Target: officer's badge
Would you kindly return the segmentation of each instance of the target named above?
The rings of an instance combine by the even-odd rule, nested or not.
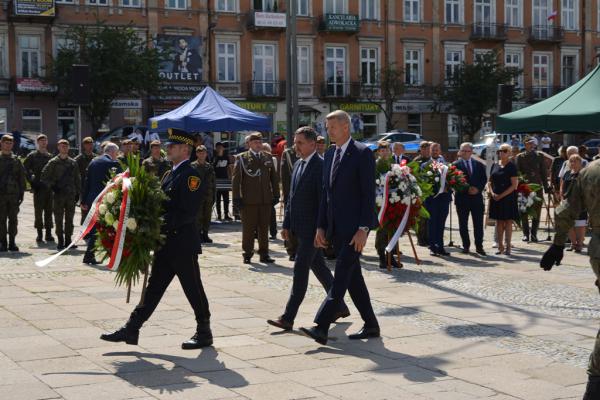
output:
[[[188,187],[191,192],[196,191],[200,187],[201,179],[195,176],[190,176],[188,179]]]

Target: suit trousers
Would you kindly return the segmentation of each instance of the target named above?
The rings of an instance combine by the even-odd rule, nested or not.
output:
[[[484,203],[482,195],[468,195],[468,197],[461,196],[460,198],[457,198],[455,202],[458,219],[460,236],[462,241],[463,249],[469,249],[471,243],[468,228],[469,214],[471,217],[473,222],[474,240],[476,248],[482,248],[483,246],[484,226]]]
[[[449,207],[451,198],[449,193],[443,193],[428,198],[425,203],[426,209],[430,212],[430,217],[428,221],[428,225],[429,248],[433,251],[438,251],[444,248],[444,237],[445,223],[449,213]]]
[[[153,264],[152,271],[148,284],[143,304],[138,305],[132,313],[128,323],[135,329],[139,329],[150,317],[158,305],[161,299],[174,277],[177,276],[183,289],[185,296],[192,307],[195,315],[196,320],[199,324],[210,320],[210,314],[208,301],[203,286],[201,279],[199,265],[197,259],[197,254],[174,255],[167,251],[163,248],[155,254]]]
[[[241,210],[242,224],[242,247],[244,256],[251,257],[254,252],[254,243],[255,231],[258,237],[258,242],[259,248],[258,252],[260,256],[267,256],[269,251],[268,248],[268,234],[272,208],[271,204],[266,204],[264,205],[244,205]]]
[[[293,280],[291,293],[282,318],[286,321],[293,323],[299,308],[305,296],[309,279],[309,271],[312,270],[316,277],[327,292],[330,290],[334,279],[332,274],[325,262],[321,249],[314,248],[314,237],[308,238],[297,238],[298,242],[298,252],[295,260],[293,272]]]
[[[334,236],[333,243],[336,255],[336,263],[333,284],[319,310],[315,318],[315,323],[324,329],[328,329],[330,325],[333,321],[337,312],[343,308],[343,301],[346,291],[348,291],[353,302],[357,308],[366,327],[371,328],[375,328],[379,326],[370,301],[370,296],[361,271],[360,258],[360,253],[356,252],[353,246],[349,245],[351,238],[350,236],[344,236],[340,237]]]
[[[53,194],[51,190],[47,189],[36,189],[33,193],[33,198],[35,219],[34,226],[37,229],[49,229],[53,228],[52,214],[53,204]]]

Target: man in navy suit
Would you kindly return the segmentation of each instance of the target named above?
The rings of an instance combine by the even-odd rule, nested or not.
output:
[[[364,145],[353,140],[350,136],[351,119],[345,111],[337,110],[327,115],[327,130],[330,137],[336,144],[327,151],[324,158],[323,175],[323,190],[315,239],[315,246],[325,248],[331,240],[337,257],[333,284],[319,310],[315,318],[316,327],[300,329],[320,344],[327,344],[329,327],[343,306],[344,294],[348,291],[364,322],[364,326],[358,333],[349,335],[349,339],[362,339],[380,336],[380,329],[370,301],[370,296],[361,272],[360,257],[366,243],[370,229],[377,226],[375,211],[375,161],[371,150]]]
[[[311,127],[302,127],[295,132],[294,144],[296,152],[300,155],[300,160],[295,163],[290,178],[290,190],[286,204],[282,233],[283,240],[288,240],[291,232],[296,238],[298,242],[294,267],[293,283],[290,297],[286,306],[284,314],[276,320],[267,320],[269,324],[285,330],[291,330],[300,305],[304,298],[307,289],[310,268],[327,292],[333,284],[333,275],[325,263],[321,249],[314,246],[314,239],[317,227],[317,221],[322,191],[323,161],[316,152],[317,133]],[[348,308],[344,303],[342,309],[336,314],[336,318],[343,318],[350,315]]]
[[[467,142],[460,145],[460,158],[452,164],[465,174],[469,187],[467,191],[461,193],[457,192],[455,196],[455,202],[459,224],[459,229],[463,247],[462,253],[469,254],[471,241],[469,236],[468,225],[469,214],[472,216],[473,223],[476,252],[481,255],[485,256],[486,254],[483,248],[484,222],[484,201],[482,192],[487,182],[485,166],[472,158],[473,148],[472,144]]]
[[[87,174],[85,179],[81,196],[81,207],[82,211],[88,211],[96,197],[101,193],[110,177],[111,171],[117,171],[121,169],[117,159],[119,147],[113,143],[107,143],[103,150],[104,154],[92,160],[87,169]],[[98,264],[95,258],[94,251],[94,245],[96,238],[96,233],[95,228],[86,236],[87,248],[84,256],[83,263],[93,265]]]

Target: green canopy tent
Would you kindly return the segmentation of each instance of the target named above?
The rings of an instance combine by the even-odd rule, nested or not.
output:
[[[496,120],[496,131],[500,133],[554,132],[559,133],[600,133],[600,65],[575,84],[561,92],[545,100],[522,109],[499,116]]]

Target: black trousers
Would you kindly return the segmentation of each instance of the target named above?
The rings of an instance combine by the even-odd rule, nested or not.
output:
[[[344,237],[334,237],[333,242],[336,255],[336,263],[333,284],[319,310],[315,318],[315,323],[324,329],[329,329],[329,325],[333,322],[335,315],[343,306],[343,301],[346,291],[348,291],[353,302],[357,308],[367,328],[375,328],[379,326],[371,304],[369,293],[362,275],[360,261],[360,253],[356,252],[353,246],[350,246],[351,237],[342,236]]]
[[[148,320],[156,308],[169,285],[175,276],[178,277],[187,299],[194,311],[197,323],[204,323],[209,321],[210,317],[209,304],[201,280],[199,266],[197,259],[197,254],[174,255],[162,249],[156,253],[151,274],[145,296],[144,303],[137,306],[131,315],[129,323],[134,328],[139,329],[144,322]]]
[[[216,201],[217,215],[219,218],[223,215],[224,216],[229,216],[229,190],[217,190],[216,195]],[[221,214],[221,201],[223,205],[223,214]]]
[[[324,288],[327,293],[330,289],[334,279],[332,274],[325,262],[321,249],[314,248],[314,238],[297,238],[298,250],[294,265],[293,274],[293,282],[290,296],[288,301],[282,318],[286,321],[293,323],[307,290],[309,278],[309,271],[312,270],[316,277]]]
[[[471,196],[473,197],[463,201],[458,199],[455,201],[459,225],[459,230],[462,242],[463,248],[468,249],[471,244],[468,227],[469,216],[470,214],[473,222],[474,240],[476,248],[483,248],[484,224],[484,204],[482,196]]]

